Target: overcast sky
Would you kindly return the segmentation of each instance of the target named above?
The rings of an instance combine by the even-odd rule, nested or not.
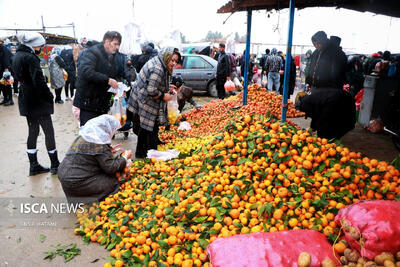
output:
[[[45,26],[52,26],[63,25],[74,22],[76,27],[76,34],[78,38],[85,36],[91,39],[101,39],[106,30],[117,30],[123,32],[124,25],[132,21],[141,24],[148,40],[157,41],[162,39],[174,30],[180,30],[189,41],[196,41],[204,38],[209,30],[222,32],[225,36],[232,32],[237,32],[241,35],[246,34],[246,12],[235,13],[223,24],[230,14],[216,14],[217,9],[229,1],[227,0],[135,0],[134,12],[132,12],[132,0],[120,0],[116,1],[102,0],[69,0],[65,1],[51,0],[32,1],[28,0],[0,0],[0,27],[35,28],[41,28],[41,15],[43,15]],[[318,30],[325,30],[328,35],[337,35],[342,37],[342,46],[348,50],[370,53],[380,50],[390,50],[394,52],[400,52],[399,46],[400,40],[400,19],[369,13],[363,13],[342,9],[337,10],[333,8],[311,8],[296,11],[293,42],[302,45],[311,45],[310,37]],[[252,43],[283,44],[287,41],[288,8],[279,12],[273,11],[268,18],[266,10],[253,12],[252,31]],[[73,36],[72,29],[50,30],[50,32]],[[5,31],[0,31],[0,36],[6,35]]]

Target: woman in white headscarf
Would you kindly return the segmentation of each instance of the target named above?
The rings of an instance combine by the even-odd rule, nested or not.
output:
[[[59,167],[58,172],[58,177],[69,202],[81,201],[88,202],[100,201],[109,195],[116,193],[119,189],[119,183],[115,174],[120,171],[124,170],[127,165],[127,161],[131,158],[132,152],[129,150],[125,151],[125,156],[115,159],[112,152],[116,152],[116,146],[111,146],[111,140],[116,131],[121,127],[120,122],[114,117],[110,115],[102,115],[90,120],[80,129],[79,134],[69,149]],[[85,197],[85,200],[80,199]]]
[[[65,69],[65,64],[64,60],[60,57],[61,49],[58,47],[54,47],[51,52],[51,54],[49,60],[50,80],[51,86],[55,91],[56,96],[55,101],[55,103],[59,103],[62,104],[64,103],[61,97],[62,88],[65,86],[65,81],[63,71],[64,67]]]

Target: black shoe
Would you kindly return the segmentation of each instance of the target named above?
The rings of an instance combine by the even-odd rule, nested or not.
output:
[[[57,151],[53,152],[55,153],[48,153],[49,156],[51,161],[51,165],[50,170],[51,174],[57,174],[59,165],[60,165],[60,161],[59,163],[58,158]]]
[[[6,102],[5,101],[4,106],[7,106],[14,105],[13,99],[11,98]]]
[[[65,102],[62,100],[56,100],[55,103],[62,104]]]
[[[33,153],[28,153],[27,152],[30,163],[30,165],[29,176],[33,176],[39,174],[48,172],[51,170],[48,168],[46,168],[40,165],[37,160],[37,153],[31,154]]]
[[[8,98],[7,95],[8,94],[4,95],[4,97],[2,101],[1,100],[0,105],[2,105],[8,102]]]

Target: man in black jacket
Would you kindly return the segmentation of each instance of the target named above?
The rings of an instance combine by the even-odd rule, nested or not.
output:
[[[122,37],[120,33],[115,31],[107,31],[103,38],[103,42],[93,46],[80,55],[78,69],[77,90],[73,105],[80,108],[80,122],[82,126],[89,120],[100,115],[105,114],[108,112],[110,105],[111,93],[107,92],[109,87],[118,88],[117,78],[118,76],[118,67],[115,55],[116,52],[119,48]]]
[[[226,44],[223,43],[219,44],[219,53],[217,69],[216,78],[217,82],[217,86],[218,98],[223,99],[225,98],[225,90],[224,85],[228,78],[229,79],[230,79],[230,75],[231,69],[230,64],[229,57],[225,52],[225,45]]]
[[[313,53],[311,59],[310,68],[307,78],[307,83],[311,85],[311,95],[305,96],[296,103],[296,108],[305,112],[307,116],[312,118],[311,124],[311,128],[317,131],[318,136],[329,139],[336,138],[340,138],[355,127],[355,105],[353,97],[347,92],[343,90],[347,60],[345,55],[340,46],[340,39],[335,38],[333,42],[328,39],[325,32],[320,31],[312,36],[312,41],[316,49]]]

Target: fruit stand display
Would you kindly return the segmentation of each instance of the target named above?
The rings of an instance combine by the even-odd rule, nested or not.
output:
[[[223,101],[211,101],[202,111],[190,111],[186,116],[193,129],[183,133],[173,128],[174,136],[165,131],[160,134],[167,141],[181,145],[186,138],[211,136],[209,144],[198,142],[198,147],[179,158],[167,162],[151,160],[134,161],[126,175],[126,182],[121,185],[121,191],[90,207],[86,213],[78,214],[79,227],[75,229],[75,233],[82,236],[86,242],[98,242],[110,251],[107,266],[210,266],[205,247],[217,238],[256,232],[272,232],[296,229],[312,229],[321,232],[333,243],[341,230],[335,220],[337,212],[350,204],[361,200],[380,199],[398,200],[400,194],[399,171],[387,163],[365,157],[342,146],[316,136],[287,123],[282,124],[275,116],[279,113],[278,97],[253,86],[249,91],[249,106],[234,108],[240,101],[234,97]],[[291,117],[301,115],[289,107]]]

